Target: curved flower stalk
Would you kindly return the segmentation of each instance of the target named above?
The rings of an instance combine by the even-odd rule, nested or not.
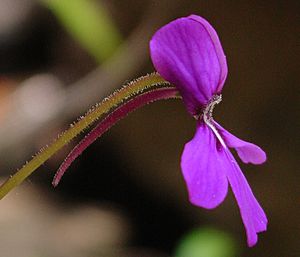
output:
[[[110,113],[102,120],[98,123],[96,127],[89,132],[73,149],[68,155],[57,171],[54,178],[52,182],[53,186],[57,186],[61,179],[64,174],[75,159],[90,145],[98,138],[104,134],[108,130],[120,120],[133,111],[137,109],[146,104],[159,100],[174,98],[180,98],[177,90],[173,87],[167,84],[161,88],[157,88],[141,94],[137,96],[125,103],[120,106]]]
[[[105,119],[105,115],[109,117],[102,122],[107,125],[106,123],[108,119],[110,122],[108,127],[110,127],[121,118],[127,114],[130,110],[125,108],[129,106],[134,110],[148,103],[163,99],[178,98],[178,91],[161,77],[158,73],[152,73],[152,74],[145,76],[131,82],[115,92],[87,112],[87,114],[71,125],[69,129],[64,132],[51,144],[43,149],[28,162],[16,173],[5,181],[0,187],[0,199],[2,199],[8,192],[21,183],[46,161],[78,135],[83,132],[100,119]],[[119,110],[122,112],[116,111],[123,105],[125,106]],[[128,105],[127,101],[131,101],[131,105]]]
[[[168,81],[177,87],[182,97],[188,112],[197,119],[196,133],[193,139],[185,145],[181,160],[181,167],[187,186],[191,203],[198,206],[209,209],[217,207],[224,199],[227,193],[229,183],[236,198],[244,225],[246,229],[248,246],[254,246],[257,242],[257,233],[265,231],[267,226],[267,219],[263,210],[255,198],[243,174],[229,149],[234,148],[243,162],[257,164],[265,162],[266,156],[263,150],[254,144],[243,141],[230,133],[213,120],[212,113],[214,106],[221,101],[221,93],[227,74],[227,63],[222,47],[216,32],[206,20],[196,15],[192,15],[188,17],[177,19],[158,30],[150,42],[151,57],[156,70]]]

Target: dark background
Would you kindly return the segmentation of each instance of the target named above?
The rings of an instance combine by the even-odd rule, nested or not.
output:
[[[171,256],[179,239],[193,227],[210,225],[232,234],[241,250],[240,256],[300,256],[300,205],[299,141],[299,1],[180,1],[176,0],[148,1],[101,1],[107,9],[126,42],[134,30],[142,24],[149,21],[144,37],[133,43],[141,49],[141,61],[135,60],[138,67],[127,72],[125,80],[120,75],[120,84],[110,86],[108,93],[121,86],[123,82],[153,71],[147,44],[152,34],[162,25],[178,17],[197,14],[206,18],[217,31],[227,57],[229,72],[223,92],[223,101],[215,110],[214,118],[240,138],[259,144],[268,154],[268,162],[262,166],[240,165],[257,198],[265,210],[269,220],[268,231],[259,235],[259,244],[251,249],[246,247],[245,234],[234,198],[231,193],[220,207],[211,211],[197,208],[189,204],[186,190],[180,170],[180,157],[184,144],[193,137],[195,121],[187,114],[181,101],[177,100],[152,104],[128,116],[87,150],[72,166],[57,189],[51,188],[51,178],[68,150],[62,152],[44,165],[20,187],[21,193],[11,192],[9,196],[0,202],[0,224],[18,223],[30,223],[26,229],[34,227],[36,213],[44,213],[47,204],[58,213],[70,213],[85,206],[91,205],[119,215],[125,227],[115,232],[124,235],[116,244],[118,248],[135,249],[145,249],[145,256]],[[0,143],[13,131],[4,126],[9,121],[18,119],[10,97],[30,78],[39,74],[50,74],[59,80],[63,88],[70,88],[79,79],[86,76],[99,65],[66,31],[51,12],[37,2],[29,1],[11,1],[17,6],[26,2],[30,8],[22,21],[7,31],[0,31],[0,126],[4,127],[0,132]],[[35,133],[23,137],[16,133],[15,141],[0,149],[0,175],[4,177],[11,174],[35,153],[85,111],[74,112],[69,115],[54,114],[48,123],[39,124]],[[8,238],[25,251],[39,246],[15,232],[8,225],[6,229],[1,229],[1,238]],[[0,12],[9,12],[13,5],[9,6],[4,2],[0,6]],[[28,189],[33,201],[22,200]],[[22,208],[28,209],[28,213],[20,216],[8,212],[23,213]],[[100,93],[94,97],[100,101],[106,94]],[[90,99],[86,106],[92,106],[96,100]],[[80,219],[84,224],[90,218],[86,216]],[[27,236],[38,232],[29,229]],[[58,256],[50,247],[51,256]],[[123,63],[130,66],[132,59]],[[96,80],[99,88],[103,82]],[[118,69],[112,75],[118,77]],[[23,131],[21,125],[16,131]],[[11,215],[16,218],[6,220]]]

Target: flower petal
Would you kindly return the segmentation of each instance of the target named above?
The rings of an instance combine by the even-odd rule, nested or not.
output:
[[[160,73],[162,77],[176,86],[181,94],[189,112],[196,115],[202,107],[207,104],[213,95],[220,92],[223,86],[227,73],[227,68],[226,59],[221,44],[215,31],[207,21],[197,15],[192,15],[188,17],[177,19],[158,30],[152,38],[150,44],[151,57],[156,70]]]
[[[261,164],[265,162],[266,160],[266,154],[261,148],[256,145],[242,140],[230,133],[216,122],[214,122],[214,124],[217,128],[221,135],[224,140],[229,147],[234,148],[237,152],[240,158],[244,163]]]
[[[224,199],[227,193],[228,186],[228,182],[226,177],[227,169],[232,167],[228,161],[222,146],[220,145],[212,131],[208,126],[203,123],[199,123],[197,128],[196,133],[193,139],[185,145],[181,160],[181,164],[183,175],[188,187],[190,201],[195,205],[209,209],[214,208],[220,204]]]
[[[233,192],[237,201],[240,211],[243,222],[246,229],[247,238],[248,246],[254,246],[257,242],[257,233],[267,230],[267,218],[263,210],[255,198],[247,181],[240,169],[234,158],[228,149],[225,149],[229,162],[233,166],[229,169],[227,169],[227,176]]]

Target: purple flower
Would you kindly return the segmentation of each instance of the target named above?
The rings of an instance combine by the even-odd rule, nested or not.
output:
[[[238,204],[243,222],[246,229],[248,246],[254,246],[257,241],[257,233],[266,230],[267,224],[266,215],[254,196],[249,185],[240,168],[229,149],[234,148],[241,160],[245,163],[262,164],[266,159],[266,155],[262,149],[255,145],[241,140],[230,133],[213,120],[212,113],[214,106],[221,101],[221,93],[227,74],[227,63],[222,47],[216,32],[206,20],[195,15],[178,19],[168,24],[157,31],[150,42],[151,58],[156,69],[162,77],[177,87],[182,97],[188,112],[197,119],[197,126],[194,138],[185,145],[181,160],[181,166],[184,178],[187,184],[190,202],[195,205],[209,209],[217,207],[224,199],[227,193],[229,182]]]

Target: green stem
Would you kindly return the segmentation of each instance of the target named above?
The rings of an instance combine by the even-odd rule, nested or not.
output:
[[[86,115],[77,122],[71,125],[69,129],[62,133],[54,142],[38,153],[18,171],[4,182],[0,187],[0,199],[2,199],[5,195],[22,182],[39,167],[46,161],[78,135],[98,120],[102,116],[117,107],[125,101],[138,94],[143,93],[143,91],[153,88],[159,84],[164,84],[168,83],[157,73],[153,73],[131,82],[127,85],[116,91],[108,97],[88,111]]]

